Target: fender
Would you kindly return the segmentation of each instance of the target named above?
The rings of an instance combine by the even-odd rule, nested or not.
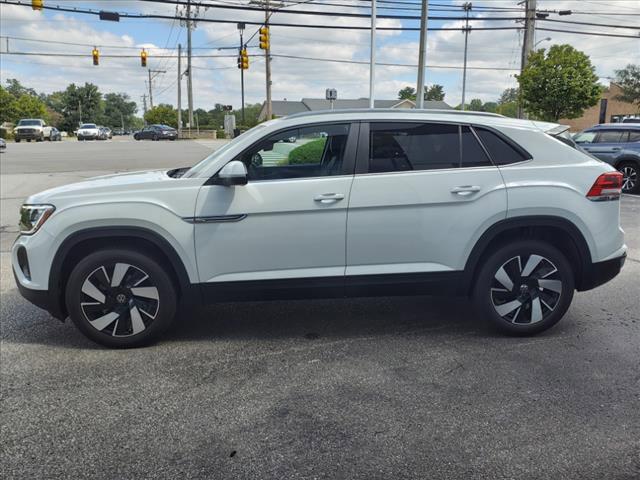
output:
[[[61,272],[64,261],[73,248],[81,242],[93,239],[104,239],[118,237],[136,238],[150,242],[155,246],[168,258],[175,273],[184,300],[192,299],[198,302],[202,299],[195,299],[191,297],[197,290],[192,286],[183,263],[176,251],[167,240],[157,233],[142,227],[95,227],[74,232],[65,239],[58,249],[53,259],[50,271],[48,289],[51,303],[54,309],[51,313],[59,319],[65,312],[64,303],[62,299],[61,282]]]
[[[473,248],[466,262],[464,272],[465,283],[463,287],[464,291],[468,292],[472,286],[472,283],[479,266],[479,262],[483,254],[499,234],[512,229],[538,227],[552,227],[557,228],[568,234],[576,248],[578,255],[578,259],[581,272],[586,272],[590,271],[592,264],[592,258],[586,240],[577,226],[565,218],[552,216],[534,216],[509,217],[494,224],[483,233]],[[576,279],[576,285],[580,284],[580,274]]]

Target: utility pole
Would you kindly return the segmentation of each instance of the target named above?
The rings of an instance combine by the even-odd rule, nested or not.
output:
[[[78,101],[79,120],[79,123],[82,124],[82,106],[81,101]]]
[[[149,69],[148,70],[149,81],[148,79],[149,100],[150,108],[152,109],[154,108],[153,104],[152,87],[152,81],[158,74],[165,73],[167,72],[165,71]],[[154,74],[153,76],[151,75]]]
[[[190,132],[194,122],[193,115],[193,100],[192,77],[192,41],[191,37],[192,33],[191,8],[191,0],[188,0],[186,12],[187,14],[187,67],[188,75],[187,79],[188,97],[189,125],[189,130]]]
[[[271,88],[272,84],[271,79],[271,68],[270,45],[269,41],[265,50],[265,66],[266,88],[266,119],[271,121],[272,115],[272,95]],[[270,4],[270,0],[265,0],[265,27],[269,28],[269,23],[270,15],[269,10]],[[244,122],[244,98],[243,100],[243,124]]]
[[[241,77],[241,116],[243,127],[245,124],[245,106],[244,83],[244,71],[245,69],[243,65],[240,69]],[[240,40],[239,55],[242,56],[245,49],[246,48],[243,42],[243,34],[245,27],[245,23],[238,23],[237,26],[240,36]]]
[[[143,101],[143,107],[144,115],[146,115],[147,111],[147,100],[146,102],[147,95],[145,94],[141,96],[141,97]],[[146,124],[146,121],[145,122]]]
[[[466,85],[467,65],[468,40],[468,36],[470,32],[469,21],[469,14],[472,7],[472,3],[467,2],[462,5],[463,9],[466,13],[466,18],[464,32],[465,36],[464,47],[464,58],[463,71],[462,94],[462,98],[461,107],[463,111],[466,109],[465,104]]]
[[[525,8],[525,26],[523,44],[520,73],[521,75],[527,64],[529,55],[534,47],[535,28],[536,8],[536,0],[524,0]],[[524,118],[525,116],[521,103],[518,104],[518,118]]]
[[[375,75],[376,31],[377,16],[376,5],[376,0],[371,0],[371,28],[370,51],[370,83],[369,108],[373,109],[375,105]]]
[[[178,134],[178,138],[181,138],[182,134],[182,119],[181,96],[181,80],[182,76],[181,63],[181,50],[182,52],[181,44],[178,44],[178,66],[177,89],[177,118]]]
[[[124,123],[124,120],[122,112],[120,112],[121,120],[121,126],[123,133],[125,129]]]
[[[422,5],[420,29],[420,36],[419,55],[417,84],[416,95],[416,108],[420,109],[424,108],[424,97],[425,71],[426,55],[427,33],[428,7],[428,0],[422,0]]]

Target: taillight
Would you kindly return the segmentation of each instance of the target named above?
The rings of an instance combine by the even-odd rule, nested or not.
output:
[[[602,174],[598,177],[586,196],[589,200],[596,201],[618,200],[622,192],[623,178],[623,174],[619,172],[610,172]]]

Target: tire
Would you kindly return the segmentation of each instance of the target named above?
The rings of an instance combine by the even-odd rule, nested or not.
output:
[[[154,135],[152,138],[153,141],[158,141],[159,139],[157,135]]]
[[[129,249],[106,249],[89,254],[79,262],[70,274],[65,293],[65,299],[70,318],[82,333],[95,342],[108,347],[123,348],[143,346],[155,341],[170,325],[175,315],[177,300],[175,287],[168,273],[160,266],[161,262],[143,253]]]
[[[17,138],[15,138],[15,143],[20,143],[21,139]]]
[[[30,143],[31,141],[31,139],[26,139],[28,140],[26,141]]]
[[[574,274],[570,264],[559,250],[547,243],[536,240],[519,240],[502,247],[490,254],[481,267],[476,279],[473,295],[474,304],[477,312],[498,330],[506,334],[523,336],[537,334],[552,327],[563,317],[570,305],[573,297],[575,286]]]
[[[134,136],[134,140],[138,141],[140,140],[139,136],[135,135]]]
[[[629,161],[625,161],[618,166],[618,169],[624,176],[622,193],[631,193],[636,194],[640,193],[640,171],[639,164],[635,162]]]

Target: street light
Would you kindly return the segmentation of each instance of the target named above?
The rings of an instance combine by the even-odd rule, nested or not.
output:
[[[534,44],[534,48],[539,44],[542,42],[546,41],[550,41],[552,40],[551,37],[547,37],[538,41]]]

